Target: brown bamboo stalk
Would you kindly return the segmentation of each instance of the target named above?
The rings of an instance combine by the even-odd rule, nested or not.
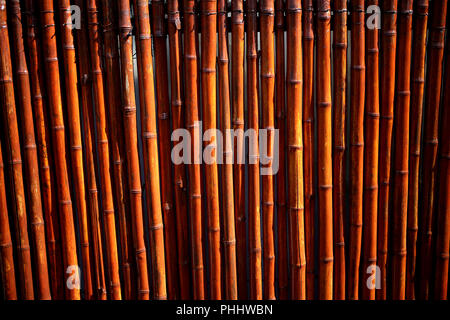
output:
[[[233,160],[231,128],[230,102],[228,49],[227,47],[228,37],[226,21],[227,13],[225,0],[219,0],[218,5],[218,42],[219,86],[220,120],[220,126],[223,136],[223,149],[222,182],[223,189],[222,193],[223,217],[223,234],[225,278],[225,298],[228,300],[237,300],[238,295],[237,280],[236,257],[235,215],[234,210],[233,185]],[[244,24],[241,16],[240,23]],[[235,20],[240,18],[235,16]],[[237,20],[233,23],[239,23]]]
[[[123,298],[127,300],[135,299],[136,295],[136,285],[135,280],[132,274],[135,268],[135,261],[132,246],[132,234],[128,186],[126,172],[124,139],[123,134],[124,130],[121,109],[120,71],[117,34],[117,20],[114,10],[114,2],[111,0],[103,0],[102,5],[103,26],[105,57],[105,70],[106,99],[109,106],[108,118],[109,132],[109,145],[112,153],[113,169],[113,183],[115,203],[118,218],[120,246],[121,253],[120,258],[120,266],[123,277],[122,284],[122,290]]]
[[[16,284],[13,251],[13,244],[11,238],[6,195],[4,173],[4,167],[2,151],[0,141],[0,264],[4,299],[9,300],[17,300]]]
[[[253,300],[262,300],[262,294],[261,254],[260,201],[260,184],[259,161],[259,112],[258,89],[259,85],[258,78],[257,29],[257,4],[256,0],[248,0],[247,5],[247,95],[248,117],[248,128],[255,131],[255,141],[249,141],[249,164],[248,168],[249,172],[249,190],[253,190],[249,194],[249,240],[250,264],[249,268],[250,288],[250,293],[248,297]]]
[[[362,299],[367,300],[375,300],[375,282],[368,284],[367,279],[376,275],[377,235],[378,186],[378,162],[379,140],[379,120],[380,116],[379,109],[379,55],[378,30],[376,27],[366,28],[366,63],[367,67],[366,80],[366,94],[364,123],[365,129],[364,169],[363,212],[363,240],[364,246],[363,250],[362,277]],[[371,0],[366,2],[366,7],[373,6],[378,6],[378,0]],[[373,14],[372,11],[367,14]]]
[[[203,247],[202,240],[202,224],[201,169],[199,163],[197,154],[201,146],[199,139],[200,132],[198,124],[199,116],[198,93],[197,87],[198,81],[197,71],[198,59],[196,42],[197,36],[197,26],[195,14],[195,0],[184,0],[183,7],[184,22],[185,24],[184,33],[185,86],[186,124],[191,136],[192,145],[191,150],[192,154],[195,157],[193,163],[188,166],[190,185],[189,189],[190,195],[190,211],[191,250],[192,254],[191,260],[193,285],[193,298],[197,300],[204,299]]]
[[[288,300],[288,290],[289,285],[288,278],[288,250],[287,241],[288,237],[287,226],[286,195],[286,164],[285,166],[286,125],[285,64],[285,44],[284,37],[285,19],[284,15],[285,5],[282,0],[276,0],[275,4],[276,42],[276,71],[275,75],[276,87],[276,126],[279,131],[279,170],[277,174],[277,226],[278,238],[277,247],[278,253],[277,257],[278,269],[278,280],[279,298],[282,300]]]
[[[333,277],[334,299],[339,300],[344,300],[346,291],[345,282],[345,233],[344,229],[345,201],[345,164],[346,134],[345,127],[347,103],[346,95],[347,81],[347,45],[348,41],[347,30],[347,17],[348,13],[346,0],[335,1],[334,9],[335,13],[335,19],[333,45],[334,81],[333,112],[333,133],[334,137],[333,144],[333,205],[334,209],[333,218],[334,256],[334,268]]]
[[[423,105],[425,74],[425,64],[427,33],[428,14],[429,0],[420,0],[416,5],[413,36],[413,68],[411,92],[410,142],[409,163],[408,210],[407,235],[407,255],[406,278],[406,299],[410,300],[415,299],[416,251],[417,253],[417,239],[419,212],[419,171],[421,148],[422,125],[423,115]]]
[[[390,176],[391,156],[392,130],[394,112],[395,78],[395,70],[397,30],[397,0],[390,0],[383,3],[382,33],[381,38],[382,43],[380,92],[381,92],[380,118],[379,161],[379,184],[377,228],[377,263],[380,269],[380,289],[376,291],[376,300],[385,300],[387,293],[387,269],[388,247],[388,225]]]
[[[152,15],[155,63],[156,96],[158,108],[158,130],[159,138],[160,171],[161,177],[161,194],[163,206],[165,234],[166,264],[168,293],[169,299],[175,299],[179,294],[179,282],[175,280],[178,278],[178,267],[177,263],[169,263],[177,260],[177,239],[176,230],[175,211],[173,200],[171,149],[170,140],[170,117],[169,104],[168,81],[167,54],[167,47],[166,43],[167,39],[166,26],[164,22],[164,2],[158,0],[152,2]]]
[[[217,42],[216,35],[216,30],[217,0],[201,0],[201,63],[202,102],[203,116],[203,126],[205,131],[216,129],[216,46]],[[208,231],[210,270],[211,299],[217,300],[221,299],[221,267],[220,244],[220,217],[218,186],[218,176],[216,150],[211,153],[211,164],[205,164],[206,189],[208,220]],[[216,137],[213,135],[209,141],[205,142],[205,146],[216,149],[217,145]]]
[[[34,128],[31,97],[30,82],[25,53],[22,28],[22,16],[19,0],[8,1],[10,13],[9,16],[12,36],[12,47],[14,55],[18,97],[19,112],[22,130],[22,140],[24,152],[25,164],[25,169],[26,191],[29,201],[29,212],[32,236],[33,240],[33,249],[36,251],[35,260],[37,279],[37,298],[40,300],[51,300],[50,288],[47,264],[47,259],[44,218],[43,217],[40,186],[37,149]]]
[[[51,119],[53,150],[56,167],[55,173],[58,187],[58,194],[60,218],[62,236],[65,280],[63,282],[66,286],[65,290],[66,294],[66,298],[73,300],[80,300],[80,289],[76,286],[67,286],[66,284],[72,280],[73,275],[79,278],[78,271],[69,273],[74,266],[78,268],[78,264],[72,206],[69,184],[69,179],[65,152],[66,148],[64,120],[63,119],[60,81],[59,74],[59,64],[57,54],[57,47],[55,35],[55,26],[53,1],[49,0],[40,0],[39,5],[41,12],[41,23],[43,27],[42,35],[47,83]]]
[[[432,247],[434,223],[435,218],[433,214],[436,203],[435,187],[436,183],[438,142],[438,125],[441,90],[442,63],[443,61],[446,18],[447,10],[447,0],[437,1],[432,3],[431,20],[429,48],[427,64],[428,65],[425,104],[427,107],[425,111],[424,136],[424,153],[422,171],[423,190],[422,207],[422,215],[419,233],[420,243],[419,285],[418,298],[427,300],[431,292],[430,288],[431,284],[432,252]]]
[[[301,41],[302,27],[301,21],[302,17],[301,4],[301,0],[288,0],[286,5],[287,23],[287,109],[289,116],[287,125],[288,133],[288,168],[289,220],[291,277],[291,295],[292,299],[306,299],[306,265],[304,221],[303,176],[303,144],[301,124],[302,124],[302,90],[302,45]]]
[[[136,110],[133,69],[132,46],[132,39],[131,34],[132,30],[130,14],[130,5],[129,0],[121,0],[118,4],[119,14],[121,66],[123,115],[124,119],[125,139],[125,143],[127,155],[128,170],[131,202],[131,206],[134,248],[136,255],[137,262],[138,292],[138,298],[142,300],[148,300],[149,296],[149,288],[147,270],[147,262],[144,238],[142,204],[142,194],[140,176],[138,147],[136,117]]]
[[[315,192],[313,179],[314,175],[314,169],[313,165],[314,157],[314,142],[313,138],[314,134],[314,41],[315,37],[314,32],[314,11],[313,0],[303,0],[302,28],[303,66],[303,118],[302,122],[304,151],[303,155],[304,167],[303,165],[304,177],[304,205],[305,209],[304,214],[305,223],[306,259],[306,299],[314,299],[315,275],[315,243],[314,192]]]

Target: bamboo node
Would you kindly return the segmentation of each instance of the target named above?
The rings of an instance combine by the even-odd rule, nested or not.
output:
[[[321,258],[321,262],[325,264],[332,263],[334,261],[334,257],[330,256],[332,257],[327,257]]]
[[[103,210],[104,216],[113,215],[115,211],[112,209],[105,209]]]
[[[4,243],[0,244],[0,248],[9,248],[13,246],[12,242],[6,242],[8,243]]]
[[[149,226],[149,230],[151,231],[163,229],[163,224],[162,223],[158,224]]]

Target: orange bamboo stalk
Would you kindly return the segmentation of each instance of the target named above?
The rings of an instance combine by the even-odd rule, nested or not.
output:
[[[57,54],[57,47],[55,35],[55,26],[53,1],[49,0],[40,0],[39,5],[41,12],[41,22],[43,26],[43,46],[46,71],[51,122],[53,141],[53,149],[56,166],[56,176],[58,188],[58,197],[60,209],[60,219],[62,234],[65,279],[64,284],[70,283],[72,275],[79,276],[76,269],[74,274],[72,268],[78,268],[78,264],[71,198],[69,184],[69,177],[66,160],[65,149],[66,151],[65,132],[62,107],[61,91],[59,73],[59,64]],[[76,286],[65,286],[66,298],[73,300],[80,300],[80,289]]]
[[[383,2],[382,34],[381,37],[382,45],[381,66],[381,82],[380,86],[381,100],[380,108],[381,113],[380,117],[379,162],[379,184],[377,228],[377,264],[380,269],[380,289],[376,291],[376,300],[385,300],[387,293],[387,269],[388,247],[388,225],[390,176],[391,156],[392,130],[394,112],[395,78],[396,43],[397,37],[397,0],[390,0]]]
[[[346,131],[345,127],[347,103],[346,95],[347,81],[347,45],[348,41],[347,30],[347,17],[348,13],[346,0],[340,0],[335,2],[334,10],[335,14],[335,19],[333,43],[334,78],[333,115],[333,132],[334,136],[333,145],[333,205],[334,209],[333,218],[334,256],[334,271],[333,277],[334,299],[339,300],[345,299],[345,239],[344,223],[345,207],[345,165]]]
[[[447,0],[437,1],[432,3],[432,19],[429,36],[430,38],[427,65],[428,65],[425,104],[427,107],[425,111],[424,136],[424,153],[422,171],[423,190],[421,227],[419,231],[420,243],[419,285],[418,298],[423,299],[427,299],[431,293],[430,287],[432,264],[433,229],[435,218],[433,214],[436,203],[436,196],[434,191],[436,184],[438,141],[438,125],[441,91],[441,82],[444,47],[445,31],[447,8]]]
[[[217,0],[201,0],[201,69],[203,124],[205,132],[211,129],[216,131],[216,46],[217,42],[216,35],[216,30]],[[210,276],[211,298],[215,300],[221,299],[221,267],[220,244],[220,217],[218,186],[218,176],[216,152],[217,144],[215,135],[213,135],[208,143],[204,143],[215,150],[211,152],[211,164],[205,164],[206,189],[207,201],[208,223],[209,257],[210,259]]]
[[[26,190],[28,197],[31,222],[30,221],[33,240],[33,249],[36,251],[35,260],[37,279],[37,298],[40,300],[51,300],[50,288],[47,264],[47,259],[44,218],[43,217],[40,186],[37,149],[34,128],[31,97],[30,82],[24,46],[22,27],[22,18],[20,4],[18,0],[8,1],[10,12],[10,20],[11,32],[13,36],[12,41],[12,48],[14,52],[16,77],[18,83],[17,89],[19,100],[19,111],[22,130],[22,135],[25,163],[25,168]]]
[[[301,41],[302,27],[301,20],[302,22],[301,0],[288,0],[286,5],[287,23],[287,105],[287,111],[289,115],[287,126],[288,132],[288,166],[289,222],[290,246],[291,252],[290,256],[291,270],[291,295],[292,299],[306,299],[306,266],[305,243],[304,220],[303,154],[302,123],[302,84],[302,45]]]
[[[416,5],[413,36],[413,72],[412,76],[411,101],[410,134],[409,171],[407,233],[407,255],[406,278],[406,299],[410,300],[415,299],[416,251],[417,253],[417,239],[419,212],[419,171],[421,148],[422,125],[423,115],[423,104],[425,76],[425,64],[427,33],[428,14],[429,0],[420,0]]]
[[[136,255],[137,262],[138,292],[138,298],[142,300],[148,300],[149,296],[149,287],[148,280],[146,251],[144,239],[142,204],[142,195],[140,175],[138,147],[136,117],[136,107],[134,85],[131,30],[132,31],[129,0],[121,0],[118,4],[119,14],[120,40],[122,87],[122,97],[125,137],[125,142],[127,157],[130,192],[131,202],[131,208],[134,248]]]

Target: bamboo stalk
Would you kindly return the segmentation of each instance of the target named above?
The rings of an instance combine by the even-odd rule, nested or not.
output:
[[[291,266],[291,298],[297,300],[306,298],[306,267],[305,244],[304,219],[304,202],[303,197],[304,193],[303,180],[303,142],[301,125],[302,123],[302,86],[302,45],[301,41],[302,27],[301,23],[302,19],[301,0],[288,0],[286,5],[287,25],[287,111],[290,116],[287,123],[288,135],[288,166],[289,222],[290,245],[291,253],[290,260]]]
[[[26,191],[29,201],[29,212],[32,236],[33,240],[33,249],[36,251],[35,260],[37,279],[37,298],[40,300],[51,300],[50,288],[47,264],[47,258],[45,232],[45,226],[43,217],[40,186],[37,149],[34,128],[31,97],[30,82],[25,53],[22,29],[22,18],[20,4],[18,0],[8,1],[10,13],[10,23],[12,36],[12,48],[14,53],[18,97],[19,111],[22,130],[22,140],[24,152],[25,164],[25,169]]]
[[[119,14],[121,64],[122,92],[122,98],[125,135],[125,143],[127,155],[128,171],[131,202],[131,208],[134,248],[137,261],[138,293],[138,298],[142,300],[148,300],[149,296],[149,288],[147,270],[147,262],[144,238],[142,204],[142,194],[140,176],[138,147],[136,117],[136,107],[135,98],[133,69],[132,48],[132,39],[131,34],[132,30],[130,14],[130,5],[128,0],[121,0],[118,4]]]
[[[315,192],[313,179],[314,171],[313,160],[314,162],[314,69],[314,8],[312,0],[303,0],[302,28],[303,64],[303,115],[302,122],[304,151],[303,156],[304,165],[303,169],[304,173],[304,205],[305,209],[304,214],[305,223],[306,259],[306,299],[314,299],[315,275],[315,229],[314,206],[314,192]]]
[[[381,37],[382,41],[381,70],[381,86],[380,90],[381,94],[380,115],[379,176],[378,214],[377,221],[378,225],[377,232],[377,264],[380,269],[380,289],[376,291],[376,300],[385,300],[387,295],[387,272],[388,242],[389,200],[392,130],[394,112],[395,78],[396,62],[397,18],[397,0],[390,0],[383,3],[383,8],[382,31]]]
[[[106,95],[106,100],[111,109],[108,113],[109,137],[109,145],[112,152],[113,168],[113,183],[115,203],[115,207],[118,214],[120,248],[121,252],[120,259],[120,267],[123,275],[122,286],[122,293],[125,300],[135,299],[136,295],[136,285],[135,280],[132,274],[135,270],[135,264],[132,246],[132,233],[127,179],[126,174],[125,151],[123,134],[124,130],[121,109],[120,71],[117,34],[117,19],[114,13],[114,2],[111,0],[102,1],[105,60],[105,65]]]
[[[379,57],[378,28],[366,28],[366,63],[367,67],[366,80],[366,94],[364,124],[365,128],[364,170],[363,211],[363,241],[364,245],[363,252],[363,262],[362,271],[364,275],[362,283],[362,298],[365,300],[375,300],[375,283],[367,283],[367,279],[376,276],[377,234],[378,187],[378,163],[379,141],[379,120],[380,116],[379,107]],[[366,2],[366,7],[374,6],[378,6],[378,0],[371,0]]]
[[[443,60],[447,6],[448,0],[436,1],[432,4],[432,15],[430,31],[429,35],[430,39],[429,43],[427,79],[425,103],[427,107],[425,111],[424,136],[424,153],[422,171],[423,190],[422,205],[422,215],[421,224],[419,232],[420,244],[419,285],[418,298],[423,299],[427,299],[431,293],[430,285],[432,263],[433,231],[435,218],[433,214],[436,203],[436,196],[434,190],[436,184],[438,141],[438,123],[441,92],[441,88],[442,64]]]
[[[406,284],[406,299],[410,300],[415,299],[416,251],[417,253],[417,239],[419,212],[419,172],[421,148],[422,125],[423,115],[423,105],[425,74],[425,66],[427,31],[429,0],[421,0],[416,5],[416,13],[414,22],[413,57],[413,72],[412,76],[411,101],[410,134],[409,171],[407,233],[407,249]]]
[[[55,173],[58,187],[58,194],[60,219],[62,234],[65,279],[64,284],[70,283],[74,277],[78,278],[78,264],[72,206],[69,184],[68,172],[65,154],[66,147],[65,136],[65,130],[63,118],[61,92],[59,72],[59,64],[57,54],[57,47],[55,35],[55,26],[53,1],[49,0],[40,0],[39,5],[41,12],[41,22],[43,26],[42,38],[47,79],[49,103],[51,119],[53,150],[56,167]],[[78,286],[65,286],[66,298],[73,300],[80,300],[80,291]]]
[[[178,272],[178,267],[177,263],[169,263],[177,260],[177,238],[176,231],[175,210],[173,202],[172,174],[171,161],[170,136],[170,116],[169,105],[168,82],[167,55],[167,48],[166,41],[167,39],[166,26],[164,22],[164,1],[152,1],[152,14],[155,63],[156,91],[156,96],[158,108],[158,121],[159,147],[160,163],[161,185],[161,194],[163,206],[165,233],[166,265],[167,275],[167,283],[169,299],[175,299],[179,294]]]
[[[198,57],[196,44],[197,34],[197,27],[195,15],[195,0],[184,0],[183,11],[185,27],[185,32],[184,37],[185,41],[184,46],[185,72],[185,90],[186,94],[185,99],[186,111],[186,121],[187,127],[190,132],[192,144],[191,151],[195,157],[193,163],[188,166],[190,186],[189,190],[190,194],[190,206],[189,210],[190,214],[191,247],[192,256],[191,260],[192,268],[193,290],[193,298],[197,300],[204,300],[204,294],[203,252],[202,233],[201,169],[199,163],[197,154],[201,146],[199,140],[199,129],[198,122],[199,118],[198,93],[197,86],[198,82],[197,69],[197,61]]]
[[[317,84],[318,126],[318,146],[320,146],[318,153],[318,165],[319,171],[318,175],[319,193],[319,228],[320,232],[319,243],[319,298],[323,300],[331,300],[333,297],[333,241],[332,186],[332,144],[331,81],[331,36],[330,25],[331,15],[330,2],[327,0],[321,0],[318,4],[317,60],[322,62],[318,64]]]
[[[217,0],[201,0],[201,27],[202,31],[201,36],[201,74],[202,94],[203,124],[205,132],[208,130],[216,130],[216,46],[217,42],[216,35],[216,18]],[[208,144],[205,143],[205,147],[209,145],[209,148],[214,149],[211,153],[211,160],[210,164],[205,164],[206,191],[207,199],[208,225],[209,258],[210,260],[210,277],[211,297],[214,301],[221,299],[221,267],[220,244],[220,217],[218,186],[218,176],[216,152],[217,144],[215,134],[213,134]]]
[[[334,256],[334,271],[333,277],[334,299],[339,300],[344,300],[346,291],[345,282],[346,281],[345,274],[345,233],[344,229],[345,201],[345,161],[346,139],[346,117],[347,101],[346,97],[347,79],[347,45],[348,41],[347,30],[347,17],[348,13],[346,0],[340,0],[335,2],[334,10],[335,12],[335,19],[333,43],[334,78],[333,115],[333,132],[334,136],[333,145],[333,205],[334,209],[333,218]]]
[[[249,195],[249,240],[250,264],[249,268],[250,288],[249,298],[253,300],[262,300],[261,250],[260,194],[259,152],[259,120],[258,82],[257,25],[257,4],[256,0],[248,0],[247,5],[247,95],[248,117],[248,128],[255,131],[255,141],[249,141],[249,164],[248,168],[249,172],[249,190],[254,190]]]

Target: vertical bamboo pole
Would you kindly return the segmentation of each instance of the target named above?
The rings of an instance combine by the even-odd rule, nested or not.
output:
[[[409,174],[408,199],[407,236],[407,255],[406,278],[406,299],[410,300],[415,299],[416,251],[417,253],[417,239],[419,212],[419,171],[421,148],[422,125],[423,115],[423,105],[425,74],[425,64],[427,33],[428,14],[429,0],[420,0],[416,5],[413,36],[413,68],[411,92],[411,104],[410,131]]]
[[[199,300],[204,300],[204,282],[203,259],[202,224],[201,170],[197,154],[199,154],[201,146],[199,128],[198,124],[199,116],[198,89],[197,62],[198,57],[196,44],[197,34],[197,26],[194,0],[184,0],[183,10],[185,27],[184,32],[185,85],[186,123],[191,136],[191,152],[194,158],[193,164],[188,165],[190,185],[189,189],[190,195],[190,221],[192,262],[193,298]]]
[[[435,209],[436,195],[434,189],[436,184],[438,141],[438,123],[441,92],[441,86],[442,66],[444,50],[444,46],[447,6],[448,0],[436,1],[432,3],[432,16],[429,36],[430,38],[427,65],[428,65],[425,104],[427,107],[425,111],[424,136],[424,153],[422,171],[423,190],[422,205],[422,216],[420,230],[420,253],[418,298],[423,299],[428,299],[430,292],[430,285],[432,262],[432,247],[434,223],[435,219],[433,213]]]
[[[333,144],[333,205],[334,209],[333,218],[334,258],[333,286],[334,290],[334,299],[339,300],[344,300],[346,291],[345,282],[345,235],[344,231],[345,199],[345,165],[346,131],[345,127],[347,103],[346,95],[347,81],[347,45],[348,41],[347,30],[347,17],[348,13],[346,0],[339,0],[334,3],[335,20],[333,43],[334,79],[333,114],[333,133],[334,137]]]
[[[78,264],[71,198],[69,186],[69,179],[65,152],[66,148],[65,135],[65,130],[63,118],[61,92],[59,73],[59,64],[57,54],[57,47],[55,35],[55,26],[53,1],[49,0],[40,0],[39,5],[41,12],[41,22],[43,26],[43,31],[42,35],[45,64],[47,79],[49,103],[51,118],[53,149],[56,168],[55,172],[58,186],[58,197],[60,209],[60,219],[62,234],[65,281],[63,282],[66,286],[66,298],[73,300],[80,300],[80,289],[76,286],[68,286],[73,276],[79,277],[78,270]]]
[[[156,96],[158,108],[158,121],[159,147],[160,162],[161,184],[161,192],[163,207],[164,219],[166,259],[167,281],[168,293],[169,299],[177,299],[179,288],[179,282],[172,280],[178,278],[178,267],[177,263],[169,263],[177,260],[177,241],[175,215],[175,209],[173,203],[173,198],[171,156],[170,134],[170,117],[168,87],[167,50],[166,40],[167,40],[166,26],[164,20],[164,1],[157,0],[152,2],[152,15],[155,64]]]
[[[365,129],[364,169],[363,214],[363,239],[364,247],[363,252],[362,275],[362,298],[365,300],[375,300],[375,282],[368,285],[367,279],[376,275],[377,235],[378,186],[378,162],[379,140],[379,120],[380,116],[379,109],[379,56],[378,29],[373,26],[366,29],[366,63],[367,67],[366,80],[366,100],[364,121]],[[378,6],[378,0],[371,0],[366,2],[366,7],[374,6]],[[368,15],[374,13],[369,11]]]
[[[233,127],[235,139],[233,175],[234,195],[234,209],[236,230],[237,246],[237,270],[239,299],[244,299],[248,297],[247,287],[246,252],[246,228],[245,205],[245,166],[238,157],[241,153],[244,149],[244,136],[243,134],[245,122],[244,117],[244,44],[245,40],[244,19],[244,0],[232,0],[232,17],[231,21],[232,27],[232,80],[231,84],[233,121]]]
[[[47,264],[47,257],[45,237],[45,227],[43,218],[38,163],[37,149],[34,130],[34,124],[32,110],[30,83],[23,38],[22,25],[22,16],[19,0],[8,1],[10,13],[9,17],[12,37],[12,47],[14,54],[17,84],[18,100],[20,119],[22,130],[22,135],[25,163],[25,178],[27,182],[25,186],[29,201],[29,215],[31,219],[31,229],[33,241],[33,249],[36,251],[35,260],[37,279],[37,298],[40,300],[51,300],[50,288]]]
[[[130,14],[130,5],[129,0],[120,0],[118,4],[119,14],[121,66],[122,98],[126,148],[130,189],[132,222],[134,249],[136,254],[138,274],[138,298],[141,300],[148,300],[149,296],[149,287],[148,280],[146,251],[144,239],[142,204],[142,194],[140,176],[138,146],[136,116],[136,110],[133,69],[132,46],[132,38],[131,34],[132,30]]]
[[[286,6],[287,24],[287,113],[289,114],[287,126],[288,132],[288,166],[289,222],[290,246],[291,252],[290,256],[291,270],[291,295],[292,299],[306,299],[306,266],[305,245],[304,222],[303,179],[303,144],[301,124],[302,124],[302,85],[302,45],[301,41],[302,27],[301,23],[302,19],[301,0],[288,0]]]
[[[397,0],[390,0],[383,2],[382,34],[381,37],[382,44],[381,65],[381,86],[380,90],[381,96],[380,114],[379,165],[379,184],[377,228],[377,264],[380,269],[380,289],[376,291],[376,300],[385,300],[387,293],[387,269],[388,247],[388,224],[390,176],[391,156],[392,130],[394,111],[395,79],[396,61],[397,19]]]
[[[249,190],[254,190],[249,195],[249,239],[250,265],[249,269],[250,283],[250,293],[249,298],[253,300],[262,300],[262,294],[261,254],[260,205],[260,184],[259,161],[259,113],[258,90],[257,39],[257,4],[256,0],[248,0],[247,5],[247,94],[248,116],[248,128],[254,131],[255,141],[250,141],[249,146]]]
[[[315,234],[314,201],[314,191],[315,191],[313,179],[314,173],[314,168],[313,164],[314,158],[314,79],[314,11],[313,0],[303,0],[302,28],[303,72],[303,118],[302,123],[304,152],[303,157],[304,164],[303,168],[304,174],[304,205],[305,209],[304,214],[305,223],[306,259],[306,299],[314,299],[315,275]]]
[[[208,130],[216,130],[216,47],[217,43],[216,34],[216,20],[217,0],[201,0],[201,69],[201,73],[203,112],[203,124],[205,132]],[[208,219],[208,236],[209,246],[211,298],[215,300],[221,299],[221,269],[220,242],[220,231],[218,183],[218,176],[216,158],[216,152],[217,144],[214,132],[208,144],[212,150],[211,153],[211,164],[205,164],[206,187]]]

